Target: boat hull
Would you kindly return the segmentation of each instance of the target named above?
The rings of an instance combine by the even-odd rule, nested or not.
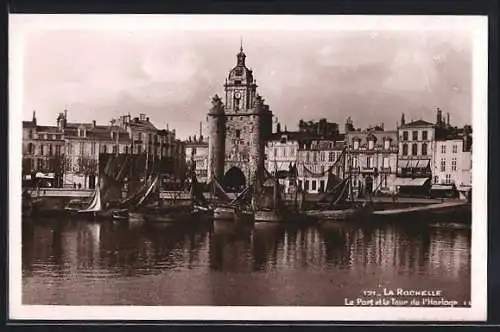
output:
[[[378,220],[421,222],[432,223],[430,222],[451,221],[465,222],[467,223],[471,222],[472,213],[471,212],[471,205],[466,203],[444,203],[440,204],[432,204],[424,207],[378,211],[374,213],[374,217]]]
[[[214,219],[227,220],[234,220],[235,218],[236,213],[234,208],[224,207],[216,207],[213,212],[213,217]]]
[[[280,214],[274,211],[257,210],[254,214],[254,221],[257,222],[280,223],[283,222],[283,216]]]

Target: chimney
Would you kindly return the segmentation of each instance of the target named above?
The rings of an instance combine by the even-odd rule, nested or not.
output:
[[[279,122],[276,124],[276,132],[279,133],[281,132],[281,126]]]
[[[401,120],[401,125],[405,125],[405,115],[406,114],[402,113]]]
[[[202,136],[202,123],[200,120],[199,127],[199,134],[201,138]]]
[[[33,112],[32,118],[32,122],[36,127],[37,121],[36,117],[36,113],[34,110]]]
[[[95,128],[96,126],[96,120],[92,120],[92,128]]]
[[[149,121],[149,117],[146,117],[146,121],[150,122]]]
[[[169,130],[169,126],[167,122],[166,127],[167,133]]]
[[[139,115],[139,119],[142,121],[146,120],[144,119],[146,118],[144,113],[140,113]]]
[[[441,125],[442,123],[442,112],[440,108],[437,108],[437,114],[436,123],[437,125]]]

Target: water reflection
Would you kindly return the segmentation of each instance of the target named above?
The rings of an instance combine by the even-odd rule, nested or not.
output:
[[[470,283],[470,228],[414,226],[408,227],[395,224],[361,225],[338,223],[320,227],[286,227],[282,225],[258,224],[207,223],[189,227],[172,226],[152,227],[139,222],[121,223],[97,223],[81,220],[55,221],[37,221],[23,224],[23,268],[24,298],[35,303],[70,303],[82,301],[87,304],[232,304],[262,305],[271,304],[331,305],[340,304],[346,294],[359,294],[360,287],[384,283],[401,287],[426,288],[446,288],[451,296],[468,298]],[[89,292],[78,295],[74,285],[91,287]],[[159,286],[164,291],[158,293]]]

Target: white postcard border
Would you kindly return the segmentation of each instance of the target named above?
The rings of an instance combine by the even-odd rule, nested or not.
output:
[[[487,280],[487,152],[488,145],[487,126],[488,21],[486,16],[328,16],[324,15],[304,16],[283,15],[277,16],[263,15],[54,15],[15,14],[9,16],[9,213],[9,319],[71,320],[239,320],[258,321],[279,320],[294,321],[298,320],[317,321],[426,321],[482,321],[486,319]],[[260,307],[172,306],[168,307],[114,306],[43,306],[22,304],[21,233],[21,160],[23,92],[23,34],[44,29],[81,29],[118,30],[124,28],[128,30],[239,30],[243,31],[272,29],[279,30],[311,31],[318,30],[391,30],[395,31],[410,30],[456,30],[472,33],[474,42],[473,61],[473,200],[471,287],[471,308],[409,308],[391,307],[387,308],[363,307]]]

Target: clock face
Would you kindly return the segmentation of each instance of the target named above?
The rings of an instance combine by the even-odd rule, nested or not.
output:
[[[241,98],[241,94],[238,90],[236,93],[235,91],[235,97],[236,99],[240,99]]]

